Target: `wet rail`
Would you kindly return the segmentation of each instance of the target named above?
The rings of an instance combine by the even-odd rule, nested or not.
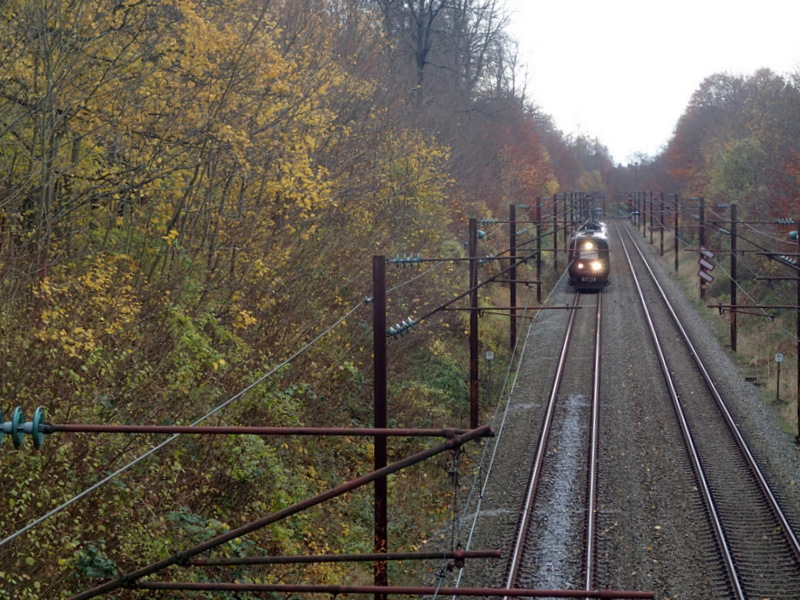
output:
[[[625,227],[620,237],[658,357],[665,382],[693,469],[697,488],[702,497],[727,579],[719,584],[728,589],[716,591],[724,596],[743,600],[747,598],[796,599],[800,588],[800,546],[798,539],[747,444],[709,371],[633,236]]]

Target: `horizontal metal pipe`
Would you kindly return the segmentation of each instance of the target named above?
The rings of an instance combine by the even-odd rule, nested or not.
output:
[[[563,590],[480,588],[450,588],[387,586],[310,585],[261,584],[195,583],[191,582],[141,582],[132,587],[136,589],[163,590],[209,591],[299,593],[321,593],[334,595],[345,594],[385,594],[423,596],[439,595],[470,596],[546,597],[553,598],[591,598],[624,600],[629,599],[655,599],[654,592],[611,590]]]
[[[461,561],[467,559],[492,558],[500,558],[502,553],[498,550],[472,551],[455,550],[443,552],[388,553],[348,554],[337,554],[302,556],[265,556],[199,559],[194,559],[187,562],[186,566],[212,566],[245,565],[295,564],[337,562],[370,562],[378,560],[387,561],[453,559]]]
[[[400,437],[438,437],[451,438],[469,431],[464,429],[411,429],[389,428],[346,428],[300,427],[240,426],[187,426],[165,425],[114,425],[92,424],[57,424],[45,423],[40,426],[40,431],[44,433],[67,432],[90,433],[132,433],[155,434],[211,434],[222,435],[241,434],[258,435],[333,436],[365,436],[372,437],[378,435]]]
[[[483,437],[489,437],[494,435],[489,425],[484,425],[448,440],[442,444],[397,461],[381,469],[376,470],[317,495],[219,535],[185,550],[129,573],[125,574],[71,597],[70,600],[86,600],[123,587],[135,586],[139,579],[154,574],[171,566],[181,564],[202,553],[211,550],[231,541],[353,490],[444,452],[458,447],[470,441]]]
[[[510,307],[499,307],[488,306],[484,307],[480,307],[474,308],[470,307],[456,308],[445,308],[439,309],[445,311],[470,311],[475,310],[481,312],[481,311],[496,310],[521,310],[526,308],[522,306]],[[565,306],[530,306],[526,309],[530,311],[549,310],[578,310],[583,307]]]

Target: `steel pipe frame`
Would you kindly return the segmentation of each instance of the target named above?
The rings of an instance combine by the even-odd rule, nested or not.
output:
[[[501,558],[501,551],[497,550],[469,551],[455,550],[442,552],[408,552],[353,554],[337,554],[302,556],[262,556],[204,559],[194,559],[187,562],[185,566],[223,566],[246,565],[300,564],[343,562],[371,562],[376,560],[389,561],[398,561],[452,559],[462,565],[466,559]]]
[[[466,429],[412,429],[390,428],[341,428],[307,427],[233,426],[178,426],[156,425],[114,425],[92,424],[61,424],[43,423],[40,428],[41,432],[47,434],[60,432],[81,433],[131,433],[154,434],[196,434],[229,435],[234,434],[249,435],[300,436],[377,436],[375,435],[398,437],[440,437],[451,438],[471,431]]]
[[[71,597],[69,600],[86,600],[125,587],[136,587],[139,579],[154,574],[171,566],[183,564],[195,556],[218,547],[226,543],[346,493],[446,451],[459,447],[465,443],[483,437],[489,437],[494,435],[489,425],[485,425],[448,440],[444,443],[395,462],[382,469],[374,471],[321,493],[313,497],[219,535],[178,553],[129,573],[125,574]]]
[[[263,592],[284,593],[323,593],[335,596],[341,594],[390,594],[420,596],[450,595],[455,596],[488,596],[572,598],[615,599],[623,600],[630,599],[655,599],[655,593],[647,591],[599,590],[568,590],[468,588],[452,588],[385,586],[308,585],[264,584],[238,584],[179,582],[142,582],[135,585],[132,589],[203,591]]]

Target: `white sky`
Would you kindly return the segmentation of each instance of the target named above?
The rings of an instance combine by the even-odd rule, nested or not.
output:
[[[707,76],[721,72],[748,76],[764,66],[783,76],[800,69],[800,0],[505,0],[510,13],[509,33],[520,43],[520,58],[527,66],[527,97],[555,120],[556,126],[565,134],[594,136],[607,146],[615,162],[626,163],[637,151],[653,156],[667,143],[692,94]]]

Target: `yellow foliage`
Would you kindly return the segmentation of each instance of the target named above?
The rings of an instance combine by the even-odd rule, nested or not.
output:
[[[135,335],[135,324],[142,308],[133,286],[134,271],[128,258],[124,256],[111,257],[99,256],[88,265],[88,269],[78,276],[70,278],[67,271],[41,280],[35,291],[36,302],[39,307],[39,328],[33,333],[40,341],[53,344],[69,357],[83,359],[101,346],[109,345],[115,346]]]

